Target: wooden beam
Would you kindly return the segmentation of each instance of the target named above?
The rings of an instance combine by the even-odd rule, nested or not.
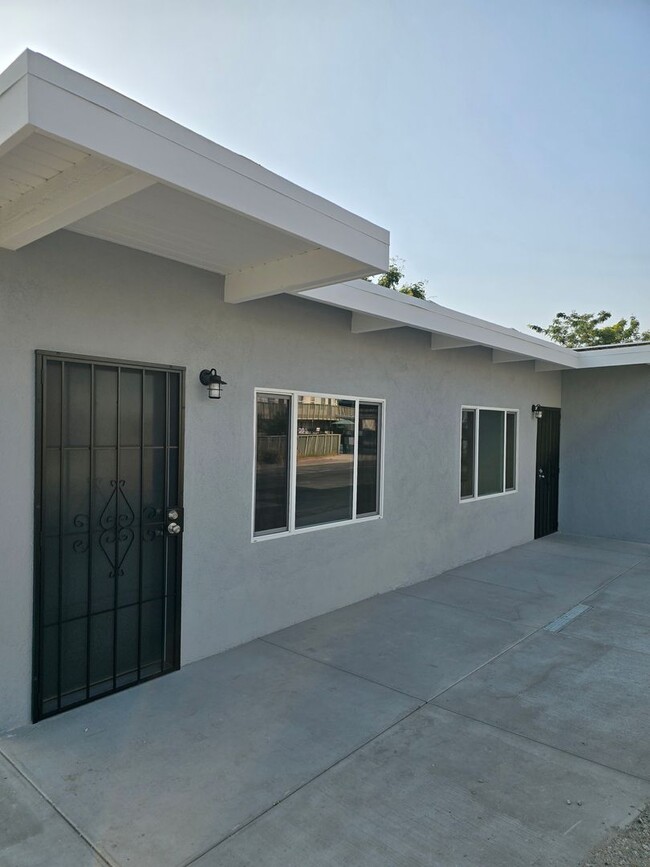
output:
[[[492,349],[492,362],[495,364],[531,361],[534,360],[529,356],[507,351]]]
[[[362,313],[353,312],[351,319],[351,331],[356,334],[366,333],[403,327],[401,323]]]
[[[479,344],[477,344],[464,339],[436,333],[431,333],[431,349],[440,351],[473,347]]]
[[[307,252],[236,271],[226,275],[224,300],[229,303],[240,303],[286,292],[291,293],[327,285],[367,274],[370,268],[363,266],[357,261],[330,250],[319,248]]]
[[[0,209],[0,247],[16,250],[42,237],[67,226],[98,210],[150,186],[154,180],[94,156],[88,156],[70,168],[56,175]]]

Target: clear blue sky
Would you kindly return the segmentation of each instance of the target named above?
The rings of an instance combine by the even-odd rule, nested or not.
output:
[[[556,311],[610,309],[617,317],[635,312],[650,329],[650,0],[183,0],[47,0],[0,0],[0,66],[4,67],[26,46],[42,51],[391,230],[393,253],[405,259],[409,279],[427,279],[427,293],[440,303],[516,327],[549,321]]]

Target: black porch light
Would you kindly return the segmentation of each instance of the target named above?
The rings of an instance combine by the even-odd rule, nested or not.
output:
[[[210,369],[204,369],[200,372],[199,377],[201,384],[207,387],[208,391],[208,397],[211,399],[220,399],[222,387],[227,384],[217,372],[215,368]]]
[[[542,408],[540,404],[533,404],[531,409],[532,409],[533,418],[540,419],[543,417],[543,413]]]

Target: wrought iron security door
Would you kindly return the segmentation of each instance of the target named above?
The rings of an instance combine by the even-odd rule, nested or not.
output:
[[[558,531],[558,526],[560,436],[560,424],[561,412],[559,408],[541,407],[542,415],[537,422],[536,465],[535,503],[535,524],[534,533],[536,539]]]
[[[179,668],[182,506],[183,370],[38,352],[37,357],[37,416],[33,716],[36,720]]]

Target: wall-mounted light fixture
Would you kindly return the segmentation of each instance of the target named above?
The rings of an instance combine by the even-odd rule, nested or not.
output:
[[[227,384],[217,372],[215,368],[210,369],[204,369],[200,372],[199,377],[201,384],[207,387],[208,391],[208,397],[211,399],[220,399],[222,387]]]
[[[533,404],[535,405],[532,405],[532,411],[533,417],[537,419],[541,419],[543,417],[543,413],[541,405],[537,404]]]

